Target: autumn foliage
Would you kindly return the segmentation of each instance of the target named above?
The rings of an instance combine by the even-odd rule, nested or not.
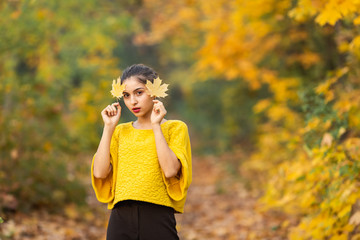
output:
[[[102,89],[108,89],[108,76],[118,74],[112,52],[114,41],[105,33],[120,25],[119,21],[115,21],[106,26],[102,22],[111,17],[92,12],[96,7],[95,1],[70,2],[36,1],[1,1],[0,6],[0,31],[2,32],[0,42],[0,126],[1,130],[0,147],[0,215],[3,209],[12,210],[26,210],[45,207],[54,211],[71,202],[84,203],[86,194],[83,181],[79,176],[79,172],[87,172],[87,163],[81,155],[98,139],[95,123],[100,123],[97,114],[101,101],[99,97]],[[95,131],[88,131],[91,127]]]
[[[88,163],[79,156],[94,151],[101,129],[100,109],[110,101],[111,80],[118,77],[121,69],[135,62],[149,64],[159,71],[164,82],[170,83],[168,103],[194,128],[194,143],[199,142],[211,150],[225,151],[241,147],[250,150],[250,157],[238,159],[240,171],[252,174],[256,186],[264,186],[259,211],[274,210],[288,214],[294,221],[283,221],[282,226],[288,228],[288,239],[360,239],[360,161],[360,73],[359,69],[360,51],[360,1],[356,0],[217,0],[157,1],[153,0],[101,2],[93,0],[76,2],[30,1],[7,1],[0,3],[0,73],[0,125],[1,129],[0,152],[0,202],[15,197],[30,207],[83,200],[85,194],[72,194],[82,188],[81,180],[75,175]]]
[[[138,35],[138,42],[152,44],[165,38],[179,45],[192,41],[196,51],[195,63],[193,67],[198,77],[204,79],[219,78],[237,81],[245,81],[250,89],[257,90],[268,89],[252,110],[257,116],[257,133],[256,148],[250,160],[242,164],[243,168],[267,173],[262,180],[268,182],[262,199],[263,209],[276,209],[297,217],[299,221],[289,228],[289,239],[358,239],[359,212],[360,130],[360,84],[358,67],[360,54],[359,18],[360,2],[353,0],[334,0],[326,1],[318,0],[282,1],[266,0],[244,1],[190,1],[174,4],[169,2],[160,6],[153,1],[149,0],[144,2],[149,9],[160,8],[159,14],[151,20],[151,31]],[[163,19],[172,19],[164,24]],[[178,39],[184,39],[183,43],[179,43]]]

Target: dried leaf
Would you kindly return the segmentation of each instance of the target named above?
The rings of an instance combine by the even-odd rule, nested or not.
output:
[[[356,225],[360,224],[360,211],[358,211],[354,213],[351,217],[349,221],[350,224],[352,224]]]
[[[331,134],[329,133],[325,133],[323,137],[321,142],[321,146],[329,146],[327,147],[331,146],[332,142],[333,142],[333,138]]]
[[[113,80],[112,86],[112,90],[110,91],[113,97],[115,97],[119,99],[120,98],[123,96],[123,92],[125,89],[125,84],[121,84],[121,82],[120,77],[116,80],[118,81]]]
[[[166,94],[166,92],[168,89],[168,84],[162,84],[161,86],[162,81],[159,77],[155,79],[153,83],[151,83],[148,79],[146,85],[146,86],[148,90],[148,93],[152,98],[153,96],[158,97],[165,97],[169,94]]]

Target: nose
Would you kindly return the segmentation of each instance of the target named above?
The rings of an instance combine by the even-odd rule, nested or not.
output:
[[[131,95],[130,99],[130,103],[133,105],[134,105],[138,102],[136,96],[135,95]]]

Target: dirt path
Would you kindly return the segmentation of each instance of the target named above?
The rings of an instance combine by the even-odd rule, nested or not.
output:
[[[285,239],[286,229],[281,229],[282,217],[277,215],[262,214],[256,211],[256,205],[257,197],[247,191],[241,182],[231,177],[230,173],[223,168],[224,163],[219,164],[221,160],[214,157],[209,157],[205,158],[196,158],[193,162],[193,182],[189,190],[187,201],[185,207],[185,213],[181,215],[177,215],[179,233],[182,240],[190,240],[205,239],[209,240],[216,239],[232,240],[249,239]]]
[[[247,191],[239,179],[234,179],[237,173],[236,168],[225,170],[224,166],[228,163],[222,158],[210,157],[193,158],[193,181],[188,193],[188,197],[185,207],[185,213],[176,215],[179,234],[182,240],[232,240],[253,239],[280,240],[285,239],[286,229],[282,229],[281,224],[284,220],[280,215],[259,213],[256,209],[257,196]],[[106,205],[102,205],[97,202],[91,189],[89,189],[89,196],[87,204],[83,210],[70,204],[64,208],[61,215],[53,215],[43,211],[35,211],[27,214],[21,213],[14,214],[4,223],[0,225],[0,240],[12,239],[17,240],[69,240],[105,240],[106,226],[110,211],[106,210]],[[231,172],[236,173],[231,176]]]

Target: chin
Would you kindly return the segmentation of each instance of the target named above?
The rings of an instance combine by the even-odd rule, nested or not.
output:
[[[137,113],[132,112],[134,116],[138,117],[142,117],[145,115],[141,112]]]

